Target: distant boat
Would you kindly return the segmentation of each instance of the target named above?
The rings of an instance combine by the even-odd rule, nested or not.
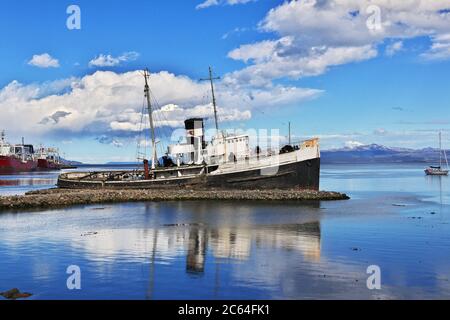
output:
[[[22,144],[11,144],[6,141],[4,130],[0,134],[0,174],[8,174],[26,172],[43,171],[60,170],[63,165],[57,149],[40,147],[36,153],[34,146],[30,144],[25,144],[22,139]]]
[[[449,168],[447,156],[445,150],[442,149],[442,135],[440,131],[439,136],[439,166],[431,166],[426,169],[425,172],[427,175],[446,176],[447,176],[449,172]],[[446,169],[443,169],[443,162],[442,155],[444,155],[444,159],[446,164]]]

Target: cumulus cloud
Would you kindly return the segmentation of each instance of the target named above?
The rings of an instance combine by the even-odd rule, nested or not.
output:
[[[387,46],[385,52],[386,55],[391,57],[403,50],[404,46],[403,41],[397,41]]]
[[[96,57],[89,62],[89,66],[92,67],[111,67],[120,65],[122,63],[136,60],[139,56],[139,53],[135,52],[127,52],[117,57],[110,55],[101,54]]]
[[[431,48],[426,52],[422,54],[422,58],[423,57],[428,60],[445,60],[450,58],[450,33],[446,34],[445,34],[434,36],[432,39],[433,42]]]
[[[321,45],[326,44],[330,46],[357,46],[370,44],[386,38],[409,38],[424,35],[430,35],[441,34],[449,30],[450,15],[447,10],[450,4],[446,1],[436,0],[394,0],[390,1],[380,0],[304,0],[287,2],[271,10],[260,24],[260,28],[265,31],[276,32],[283,36],[288,35],[294,35],[308,46]],[[377,32],[367,26],[368,19],[372,16],[373,11],[367,10],[372,6],[380,7],[380,25]]]
[[[51,123],[55,124],[59,123],[60,119],[64,118],[70,115],[72,113],[70,112],[60,111],[56,111],[50,116],[44,118],[38,123],[42,124],[46,124]]]
[[[95,139],[97,141],[102,144],[112,145],[113,146],[119,148],[123,147],[124,143],[120,141],[117,139],[104,135],[100,137],[98,137]]]
[[[236,49],[235,49],[228,53],[228,57],[235,60],[241,60],[247,63],[247,62],[251,61],[256,63],[266,61],[273,57],[277,53],[277,49],[283,46],[286,47],[292,45],[292,38],[286,37],[275,41],[269,40],[259,42],[252,44],[243,45]]]
[[[377,56],[377,51],[369,45],[358,47],[317,47],[309,49],[308,52],[299,54],[280,55],[279,51],[269,56],[264,57],[258,56],[258,58],[252,57],[258,62],[239,71],[233,72],[226,77],[224,81],[237,85],[267,86],[271,85],[272,80],[283,78],[290,78],[296,80],[304,77],[321,75],[327,71],[330,67],[355,62],[366,60]],[[292,48],[289,46],[284,49]],[[248,54],[246,58],[250,59]],[[281,50],[279,46],[277,50]]]
[[[153,112],[154,123],[156,127],[170,127],[175,128],[184,126],[184,120],[191,118],[195,118],[199,117],[204,118],[213,118],[213,108],[212,104],[198,105],[191,108],[184,108],[174,104],[168,104]],[[149,119],[146,113],[142,119],[141,113],[131,111],[126,116],[119,120],[111,122],[110,126],[112,130],[119,131],[129,131],[140,132],[144,128],[148,127]],[[241,121],[251,119],[251,111],[249,110],[218,108],[218,112],[220,115],[219,120],[226,122],[231,121]],[[141,125],[142,122],[144,126]]]
[[[136,133],[141,122],[141,112],[144,105],[143,88],[143,79],[140,71],[121,73],[106,71],[98,71],[93,74],[78,78],[65,79],[49,83],[23,85],[15,80],[0,90],[0,108],[2,115],[0,119],[0,127],[20,134],[38,136],[63,132],[66,138],[84,135],[95,137],[108,136],[115,137],[130,136]],[[154,116],[157,127],[178,127],[183,125],[183,121],[189,117],[208,117],[212,120],[212,106],[207,95],[210,89],[208,83],[195,81],[185,76],[162,71],[150,75],[151,90],[158,101],[153,101],[155,107]],[[246,88],[245,90],[235,90],[235,87],[217,82],[217,96],[220,122],[249,120],[254,108],[272,108],[312,99],[320,95],[321,90],[276,86],[265,89]]]
[[[197,10],[202,9],[204,9],[212,6],[225,5],[231,5],[244,4],[250,2],[254,2],[258,0],[205,0],[205,1],[197,5],[196,8]]]
[[[306,0],[299,1],[291,0],[284,3],[270,10],[265,17],[257,26],[260,31],[269,35],[271,39],[243,45],[229,52],[228,56],[233,59],[242,61],[249,65],[243,69],[229,75],[227,81],[234,84],[258,86],[271,86],[273,79],[284,78],[299,79],[303,77],[320,75],[328,71],[331,67],[371,59],[378,55],[378,45],[388,41],[396,41],[387,46],[386,55],[392,55],[403,49],[403,40],[423,36],[430,37],[433,46],[422,56],[431,60],[450,58],[450,5],[447,1],[433,0]],[[382,15],[377,19],[371,20],[378,11]],[[370,23],[379,23],[375,28]],[[374,7],[380,9],[374,11]]]
[[[29,65],[41,68],[56,68],[60,67],[59,61],[47,53],[45,53],[38,55],[34,55],[30,61],[28,63]]]

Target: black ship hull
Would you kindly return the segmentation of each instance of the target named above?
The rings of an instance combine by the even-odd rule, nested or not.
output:
[[[320,158],[281,165],[276,167],[236,172],[207,176],[207,187],[226,189],[270,189],[293,188],[297,188],[315,190],[319,190],[320,183]]]
[[[225,172],[221,173],[207,170],[212,173],[207,173],[177,177],[171,177],[163,179],[136,180],[116,179],[100,179],[72,178],[69,176],[61,175],[58,180],[58,188],[81,189],[95,188],[152,189],[170,188],[221,189],[283,189],[296,188],[314,190],[319,190],[320,182],[320,158],[313,159],[283,164],[274,167]]]

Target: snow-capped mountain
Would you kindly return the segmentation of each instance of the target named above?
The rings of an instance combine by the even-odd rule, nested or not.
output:
[[[376,144],[366,145],[348,146],[343,148],[337,149],[323,150],[321,153],[322,163],[389,163],[412,162],[424,162],[431,163],[439,161],[439,150],[433,148],[415,149],[392,147],[388,147]]]

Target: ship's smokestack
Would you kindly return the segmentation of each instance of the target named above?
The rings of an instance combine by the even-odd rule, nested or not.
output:
[[[188,143],[196,146],[201,142],[202,149],[206,148],[205,147],[204,126],[204,122],[202,118],[193,118],[185,121],[185,125],[187,141]]]
[[[192,145],[195,151],[191,153],[190,157],[193,162],[197,164],[201,161],[201,150],[205,149],[204,127],[203,118],[193,118],[185,121],[186,137],[187,143]]]

